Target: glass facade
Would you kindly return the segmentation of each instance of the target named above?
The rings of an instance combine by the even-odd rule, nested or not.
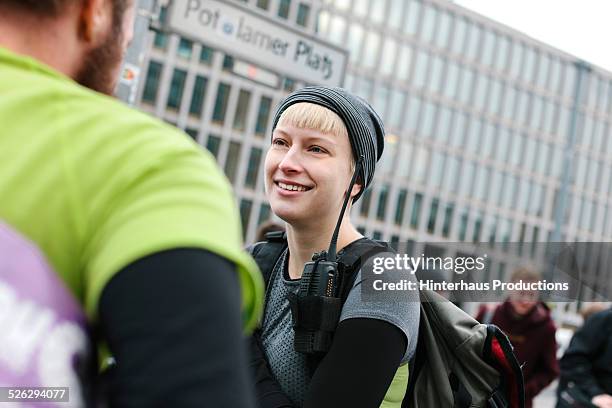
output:
[[[509,28],[453,4],[430,0],[249,0],[243,5],[349,51],[344,86],[369,101],[383,118],[389,138],[372,186],[353,208],[353,218],[360,231],[398,242],[438,239],[445,241],[484,242],[503,249],[503,242],[545,240],[554,235],[570,241],[612,241],[612,137],[612,75],[595,67],[583,72],[573,58]],[[213,153],[234,185],[240,204],[247,240],[253,238],[257,224],[273,216],[265,200],[261,180],[274,107],[289,91],[307,84],[280,74],[278,87],[264,85],[233,73],[240,60],[209,44],[200,44],[156,28],[151,34],[150,49],[139,91],[140,107],[184,129]],[[491,262],[491,277],[510,273],[512,265],[504,261]],[[570,139],[570,125],[575,112],[579,117],[575,137]],[[579,73],[583,87],[579,101],[574,98]]]

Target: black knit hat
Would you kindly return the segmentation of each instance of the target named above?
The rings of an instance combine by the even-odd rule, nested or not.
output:
[[[370,184],[373,178],[376,163],[382,155],[384,147],[384,127],[381,119],[368,102],[358,96],[349,93],[344,89],[336,87],[310,86],[299,89],[287,96],[279,105],[276,110],[272,129],[275,129],[282,114],[288,107],[294,104],[304,102],[320,105],[336,113],[342,120],[348,131],[348,136],[356,162],[360,156],[364,157],[359,176],[364,186],[354,199],[355,202]]]

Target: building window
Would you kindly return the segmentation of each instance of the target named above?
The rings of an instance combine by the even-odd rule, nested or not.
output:
[[[233,183],[235,182],[235,179],[239,162],[241,145],[239,142],[232,141],[230,143],[224,167],[225,173],[229,180]]]
[[[381,60],[379,67],[381,73],[385,75],[391,75],[395,66],[394,62],[397,54],[399,53],[397,51],[398,47],[397,42],[391,38],[385,38],[384,42]]]
[[[199,61],[207,65],[211,65],[212,63],[213,56],[214,52],[213,49],[210,48],[204,45],[202,45],[200,52]]]
[[[419,224],[419,220],[421,212],[421,208],[423,199],[423,195],[420,193],[416,193],[414,197],[410,223],[410,226],[415,229],[418,229]]]
[[[436,37],[436,45],[440,48],[446,48],[448,45],[449,34],[452,21],[452,17],[446,12],[441,12],[438,25]]]
[[[396,225],[401,226],[403,222],[405,203],[406,205],[407,194],[407,190],[403,189],[399,192],[398,196],[395,214],[394,221]]]
[[[246,234],[247,229],[248,230],[249,223],[252,206],[252,201],[247,199],[242,199],[240,203],[240,213],[243,232],[243,238]]]
[[[463,55],[463,52],[467,30],[467,22],[462,18],[458,18],[455,25],[454,32],[452,36],[453,40],[452,45],[452,49],[454,53],[459,55]]]
[[[354,0],[353,3],[352,12],[356,15],[361,17],[365,17],[368,13],[369,0]]]
[[[282,18],[287,19],[289,15],[291,0],[280,0],[279,5],[278,12],[278,16]]]
[[[376,24],[381,24],[387,21],[386,20],[387,0],[377,0],[372,7],[371,12],[369,15],[369,19]]]
[[[154,43],[154,47],[160,49],[165,50],[167,46],[168,42],[168,34],[159,30],[155,30]]]
[[[437,199],[433,199],[431,203],[430,211],[429,216],[427,227],[427,231],[430,233],[434,233],[437,215],[439,204],[439,200]]]
[[[422,102],[421,98],[413,94],[410,98],[409,102],[408,107],[407,117],[404,123],[408,130],[412,131],[416,131],[419,120],[419,115]]]
[[[379,200],[378,202],[376,218],[381,221],[385,219],[386,206],[388,197],[389,188],[390,187],[386,185],[381,188],[381,190],[379,194]]]
[[[207,150],[216,158],[218,157],[219,150],[221,142],[221,137],[210,134],[208,138],[206,145]]]
[[[362,61],[362,65],[367,68],[373,69],[378,65],[379,61],[379,52],[381,41],[381,36],[377,32],[372,30],[368,32],[365,42],[365,46]]]
[[[255,129],[255,134],[259,136],[263,136],[267,130],[270,113],[271,109],[272,99],[263,95],[260,100]]]
[[[496,34],[492,32],[485,29],[485,36],[483,41],[482,60],[483,64],[488,66],[492,66],[493,62],[493,55],[496,48]]]
[[[155,32],[154,43],[154,47],[161,49],[166,49],[168,41],[168,34],[156,29]],[[167,15],[167,7],[162,6],[160,9],[159,20],[160,23],[165,23]]]
[[[407,21],[404,25],[404,33],[407,34],[412,35],[416,34],[418,28],[418,24],[420,20],[420,16],[421,4],[419,1],[411,1],[409,4],[407,14]]]
[[[471,30],[470,28],[469,33],[466,54],[469,59],[476,59],[480,50],[479,44],[482,36],[482,30],[479,25],[473,24],[475,25],[471,25]]]
[[[421,35],[423,40],[428,43],[432,43],[434,39],[436,19],[437,13],[438,15],[437,9],[429,5],[425,5],[423,18],[421,24],[422,24]]]
[[[186,59],[190,59],[192,54],[193,44],[193,42],[184,38],[180,38],[179,44],[177,50],[177,55],[182,58]]]
[[[430,55],[425,51],[418,53],[415,66],[415,73],[413,77],[413,82],[415,87],[420,88],[424,87],[426,84],[427,75],[429,71],[428,69],[429,65]]]
[[[422,137],[428,138],[432,138],[435,124],[435,120],[436,106],[432,102],[426,101],[423,106],[422,118],[421,119],[420,133]]]
[[[269,0],[257,0],[256,6],[261,9],[266,10],[270,9],[269,8]]]
[[[391,99],[389,109],[389,113],[388,124],[390,128],[394,128],[399,129],[402,127],[402,120],[404,117],[405,110],[404,107],[407,96],[406,92],[394,89],[391,94]]]
[[[372,104],[381,118],[386,119],[387,102],[389,98],[390,90],[388,86],[380,85],[375,88],[375,92],[373,98]]]
[[[231,89],[230,85],[223,83],[219,83],[213,113],[212,120],[216,122],[223,123],[225,119],[230,90]]]
[[[445,65],[448,65],[443,58],[437,56],[432,59],[430,78],[428,82],[429,82],[429,90],[434,93],[441,93],[442,89],[443,81],[443,70]]]
[[[410,69],[412,58],[412,49],[407,45],[402,45],[399,54],[397,62],[396,73],[397,78],[401,80],[408,80],[410,73]]]
[[[169,94],[168,93],[167,108],[179,110],[184,89],[185,81],[187,74],[185,70],[175,69],[172,77]]]
[[[222,69],[225,71],[230,71],[233,69],[234,65],[234,57],[230,55],[225,54],[224,57],[222,65]]]
[[[460,241],[465,241],[467,232],[467,227],[469,218],[469,214],[468,210],[465,210],[461,216],[459,226],[459,237],[458,237]]]
[[[478,214],[477,218],[475,221],[473,233],[473,237],[472,241],[475,243],[480,242],[480,237],[481,235],[483,215],[482,214]]]
[[[306,4],[302,3],[300,3],[298,8],[297,19],[297,24],[301,26],[305,27],[309,24],[308,23],[310,12],[310,6]]]
[[[392,235],[390,240],[389,245],[391,248],[395,249],[396,252],[399,252],[399,236],[397,235]]]
[[[474,73],[475,72],[468,68],[464,68],[462,77],[460,83],[460,87],[459,98],[460,102],[465,104],[469,104],[475,77]]]
[[[259,225],[268,220],[269,220],[271,211],[270,205],[263,203],[260,207],[258,218],[258,225]]]
[[[399,30],[402,25],[403,9],[406,4],[405,0],[390,0],[390,10],[388,20],[388,24],[392,29]]]
[[[489,227],[488,242],[491,247],[494,247],[495,243],[496,236],[497,230],[497,224],[499,223],[499,219],[500,218],[496,217],[492,219],[489,219]]]
[[[239,95],[233,122],[233,128],[242,132],[245,128],[246,117],[248,112],[251,94],[251,93],[245,90],[241,89]]]
[[[334,43],[338,45],[342,44],[344,41],[344,36],[347,24],[345,19],[340,16],[335,16],[330,19],[329,29],[327,33],[327,39]]]
[[[167,19],[167,15],[168,7],[166,6],[161,6],[160,9],[159,18],[159,22],[161,23],[165,23]]]
[[[284,90],[288,92],[292,92],[295,90],[296,86],[296,81],[293,79],[288,77],[284,77],[283,80],[283,86],[282,84],[283,90]]]
[[[346,45],[349,52],[349,57],[352,63],[356,64],[360,64],[360,55],[361,51],[364,41],[364,31],[363,26],[357,23],[352,23],[349,29]]]
[[[157,96],[162,69],[162,64],[154,61],[150,61],[148,68],[147,73],[142,100],[151,104],[155,104]]]
[[[245,180],[245,186],[253,188],[256,186],[258,175],[259,168],[261,160],[262,154],[262,150],[259,148],[252,148],[251,151],[247,169],[247,172]]]
[[[188,128],[184,131],[195,141],[197,141],[198,131],[197,129],[189,128]]]
[[[451,232],[451,228],[454,210],[454,204],[448,204],[446,207],[445,211],[443,224],[442,231],[442,235],[445,237],[449,237]]]
[[[207,86],[208,78],[198,75],[196,77],[191,101],[189,111],[190,114],[198,116],[201,114]]]

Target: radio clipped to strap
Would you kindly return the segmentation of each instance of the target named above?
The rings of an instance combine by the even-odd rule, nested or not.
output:
[[[348,188],[345,194],[345,198],[334,230],[328,250],[313,255],[312,261],[305,264],[298,293],[289,295],[288,299],[291,305],[294,333],[294,346],[296,351],[309,355],[319,355],[328,351],[331,344],[332,337],[339,320],[342,304],[342,300],[337,293],[340,280],[337,255],[336,251],[339,232],[348,203],[351,198],[350,193],[355,183],[363,162],[363,155],[357,162],[356,167]]]

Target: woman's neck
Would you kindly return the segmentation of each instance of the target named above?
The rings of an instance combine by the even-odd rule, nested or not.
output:
[[[287,238],[289,250],[289,277],[292,279],[300,279],[303,271],[304,264],[312,260],[312,254],[328,249],[335,225],[322,229],[320,225],[314,225],[310,228],[297,228],[287,224]],[[363,236],[356,230],[346,216],[341,226],[338,237],[337,246],[337,251],[339,251],[347,245]]]

